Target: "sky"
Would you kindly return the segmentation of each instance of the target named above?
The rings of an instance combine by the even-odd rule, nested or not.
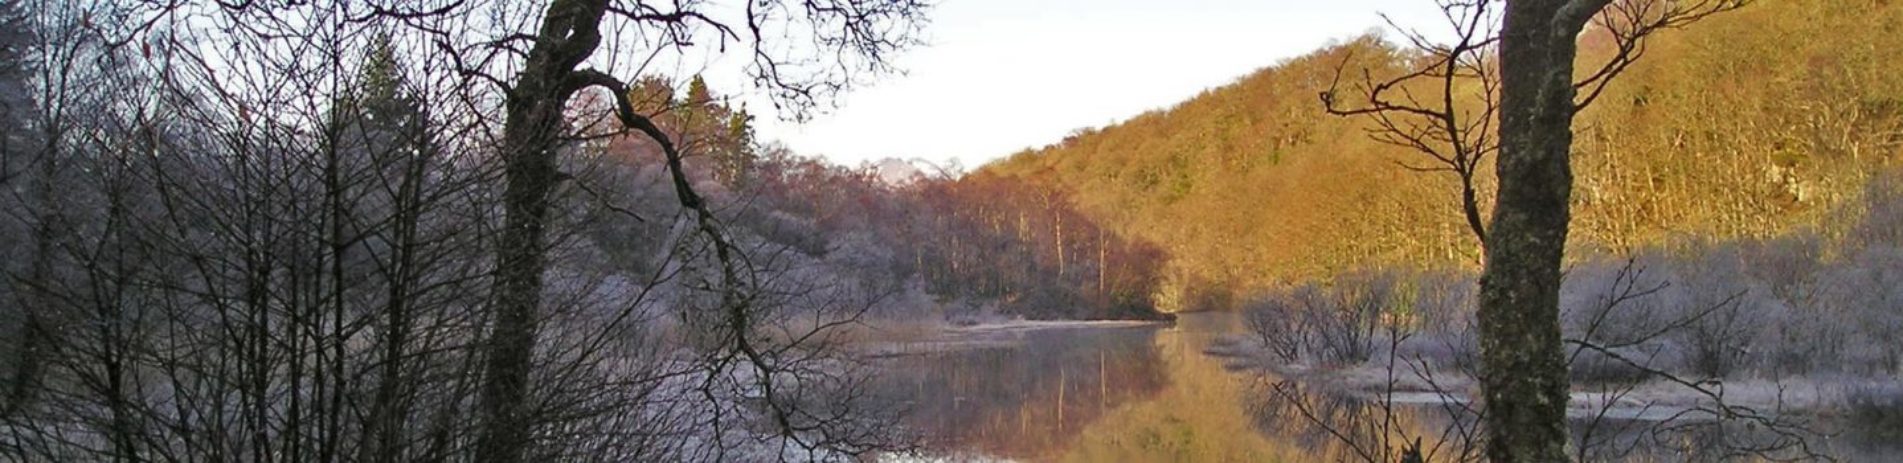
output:
[[[968,169],[1024,149],[1053,143],[1079,127],[1100,127],[1191,98],[1203,90],[1228,84],[1252,72],[1331,43],[1387,28],[1379,15],[1383,12],[1405,26],[1430,29],[1441,20],[1431,0],[941,0],[926,30],[927,45],[907,52],[896,61],[907,73],[887,77],[840,97],[834,108],[801,125],[761,116],[755,126],[760,140],[782,142],[799,154],[822,156],[847,166],[884,158],[917,158],[941,164],[954,159]],[[755,108],[772,108],[763,101],[748,105]]]

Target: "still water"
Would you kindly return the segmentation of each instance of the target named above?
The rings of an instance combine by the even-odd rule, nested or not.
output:
[[[1173,326],[1157,325],[1115,328],[1053,328],[1019,332],[999,346],[904,358],[889,387],[911,387],[913,424],[938,437],[934,447],[957,450],[965,455],[1041,461],[1298,461],[1315,450],[1278,437],[1261,424],[1253,396],[1262,392],[1255,376],[1226,370],[1221,360],[1201,353],[1215,337],[1240,330],[1237,316],[1213,314],[1186,314]]]
[[[984,346],[900,357],[883,381],[884,389],[906,398],[910,425],[934,437],[930,446],[956,459],[1088,462],[1121,461],[1211,462],[1334,461],[1394,461],[1416,435],[1431,461],[1469,460],[1456,418],[1461,414],[1431,405],[1398,406],[1392,410],[1352,399],[1295,393],[1276,394],[1277,378],[1226,368],[1223,359],[1203,353],[1218,337],[1241,332],[1241,318],[1229,313],[1185,313],[1174,326],[1044,328],[995,334]],[[1824,443],[1848,461],[1903,461],[1903,448],[1888,440],[1850,437]],[[1617,461],[1672,461],[1705,459],[1654,445],[1622,449]]]

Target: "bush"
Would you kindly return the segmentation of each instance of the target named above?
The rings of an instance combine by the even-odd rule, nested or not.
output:
[[[1764,323],[1774,319],[1783,304],[1745,271],[1746,261],[1741,246],[1731,245],[1709,249],[1692,258],[1675,263],[1681,283],[1678,293],[1681,299],[1674,304],[1673,321],[1683,327],[1675,337],[1686,348],[1691,372],[1711,378],[1727,377],[1743,369],[1751,361],[1750,354]]]
[[[1262,347],[1284,362],[1291,363],[1298,362],[1310,341],[1309,331],[1303,322],[1304,316],[1297,311],[1290,301],[1283,297],[1271,295],[1255,298],[1243,304],[1242,309],[1246,326]]]
[[[1243,304],[1247,326],[1262,345],[1284,361],[1310,360],[1338,364],[1352,364],[1366,361],[1376,352],[1378,333],[1385,326],[1401,327],[1404,318],[1395,308],[1398,304],[1397,276],[1390,273],[1367,272],[1344,276],[1325,286],[1312,284],[1301,286],[1285,292],[1260,295]]]
[[[1903,436],[1903,385],[1880,383],[1871,383],[1852,387],[1846,394],[1845,404],[1850,418],[1857,427],[1873,434],[1894,437]]]
[[[1390,274],[1365,274],[1346,277],[1337,281],[1335,286],[1326,290],[1316,289],[1298,292],[1297,296],[1307,307],[1323,361],[1350,364],[1364,362],[1372,356],[1376,347],[1376,335],[1383,322],[1383,315],[1387,314],[1386,305],[1394,296],[1395,277]]]
[[[1888,247],[1863,249],[1830,270],[1827,277],[1833,284],[1822,293],[1820,307],[1828,316],[1822,317],[1844,326],[1834,330],[1839,337],[1854,337],[1855,341],[1837,353],[1839,361],[1851,370],[1866,373],[1896,374],[1903,363],[1903,345],[1895,341],[1903,334],[1903,249]]]

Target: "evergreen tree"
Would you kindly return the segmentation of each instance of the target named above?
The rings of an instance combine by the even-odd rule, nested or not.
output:
[[[727,115],[722,143],[718,144],[715,149],[717,164],[716,174],[721,181],[731,187],[739,187],[748,183],[749,174],[755,167],[757,156],[753,149],[754,133],[751,125],[752,117],[744,108]]]

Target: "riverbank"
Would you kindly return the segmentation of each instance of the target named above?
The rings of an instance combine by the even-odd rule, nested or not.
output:
[[[959,324],[935,321],[915,322],[885,321],[869,322],[857,328],[849,335],[853,348],[870,358],[885,358],[936,354],[959,351],[992,348],[1012,348],[1022,345],[1026,337],[1039,332],[1055,330],[1160,328],[1173,325],[1173,321],[1127,320],[1042,320],[1003,319],[970,324]]]
[[[1609,382],[1575,382],[1569,397],[1568,416],[1576,420],[1611,419],[1643,421],[1708,420],[1717,418],[1724,407],[1772,416],[1840,419],[1856,414],[1864,395],[1892,383],[1878,378],[1816,377],[1795,377],[1776,380],[1762,379],[1740,379],[1698,382],[1697,387],[1660,379],[1631,383]],[[1378,355],[1360,364],[1334,366],[1283,362],[1266,349],[1242,335],[1228,335],[1211,342],[1202,353],[1220,359],[1231,371],[1265,373],[1286,380],[1298,381],[1306,388],[1365,400],[1414,405],[1437,405],[1473,402],[1479,394],[1477,382],[1467,373],[1426,362],[1403,358],[1395,360],[1391,369],[1387,357]]]
[[[1408,436],[1439,436],[1448,422],[1442,405],[1455,402],[1421,383],[1410,370],[1397,370],[1395,394],[1384,394],[1386,369],[1277,366],[1248,345],[1245,321],[1233,312],[1184,314],[1174,326],[1139,322],[1049,322],[1002,320],[965,326],[913,323],[879,325],[885,339],[862,339],[861,348],[886,343],[877,387],[905,400],[914,413],[906,423],[939,438],[921,461],[966,461],[970,458],[1015,459],[1019,461],[1355,461],[1349,446],[1336,441],[1302,415],[1276,403],[1275,383],[1285,378],[1276,371],[1325,387],[1303,388],[1300,394],[1325,389],[1351,392],[1397,405],[1393,429]],[[1685,454],[1711,455],[1687,446],[1712,444],[1713,435],[1750,444],[1777,441],[1756,439],[1764,433],[1741,426],[1724,426],[1722,434],[1652,433],[1667,402],[1661,401],[1651,410],[1628,406],[1655,393],[1641,389],[1627,395],[1624,408],[1608,408],[1596,439],[1613,439],[1617,449],[1634,453],[1616,461],[1682,461]],[[1828,453],[1853,461],[1881,461],[1903,448],[1838,425],[1828,439],[1819,440]],[[1382,408],[1369,401],[1316,401],[1307,402],[1337,419],[1377,416]],[[1457,400],[1467,400],[1474,386],[1451,377],[1436,377],[1443,388],[1462,390]],[[1592,406],[1591,399],[1621,401],[1614,397],[1581,395],[1577,406]],[[1718,429],[1681,421],[1667,424],[1674,429]],[[1740,391],[1746,384],[1728,384],[1727,399]],[[1593,428],[1586,419],[1577,419],[1576,429]],[[1651,421],[1623,419],[1620,412]]]

